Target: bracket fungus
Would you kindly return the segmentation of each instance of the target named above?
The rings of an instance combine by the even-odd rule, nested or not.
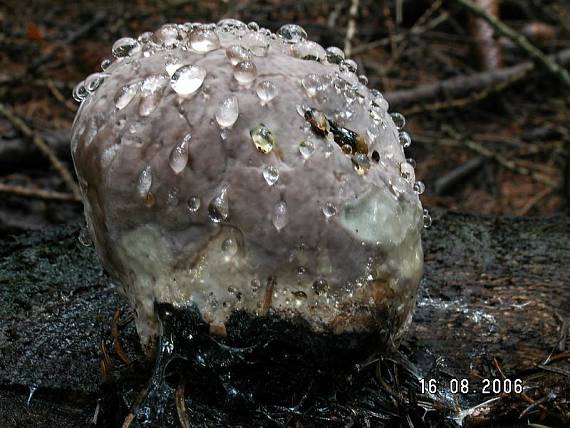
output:
[[[104,268],[122,287],[136,312],[136,327],[147,352],[159,333],[154,303],[168,303],[180,308],[193,305],[209,325],[211,334],[224,336],[226,323],[233,311],[243,311],[255,317],[270,315],[304,323],[314,334],[373,333],[385,343],[398,340],[411,319],[423,266],[421,231],[425,217],[418,195],[424,186],[415,180],[413,165],[407,161],[403,149],[410,141],[403,116],[387,113],[388,103],[377,90],[368,89],[366,76],[358,76],[356,64],[335,47],[326,49],[311,41],[301,27],[287,24],[275,33],[228,18],[216,24],[166,24],[153,33],[119,39],[112,47],[113,58],[103,62],[103,71],[89,76],[74,89],[74,96],[81,104],[73,125],[71,150],[82,193],[88,228]]]

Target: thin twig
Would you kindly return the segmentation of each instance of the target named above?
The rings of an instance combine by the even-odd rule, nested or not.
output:
[[[538,364],[540,365],[536,366],[542,370],[565,376],[570,378],[570,371],[562,369],[563,368],[552,367]]]
[[[485,161],[485,157],[479,156],[469,160],[448,172],[444,175],[436,180],[434,186],[434,191],[436,195],[442,195],[457,184],[465,184],[466,178],[474,173],[484,165]]]
[[[542,416],[541,417],[542,419],[546,416],[547,412],[547,408],[543,404],[556,398],[556,396],[552,391],[541,398],[535,401],[531,404],[524,410],[520,413],[519,418],[520,420],[532,411],[534,411],[537,407],[540,408]]]
[[[522,166],[518,165],[514,160],[506,158],[506,157],[489,149],[474,141],[466,140],[463,142],[469,149],[494,160],[499,164],[508,169],[519,174],[528,176],[532,178],[536,181],[547,185],[551,187],[557,187],[557,183],[545,175]]]
[[[396,108],[407,105],[414,105],[412,113],[428,110],[438,110],[453,107],[460,107],[470,102],[478,101],[492,93],[500,91],[523,79],[536,69],[534,62],[527,61],[513,66],[495,70],[454,77],[433,83],[422,85],[413,88],[384,93],[384,95],[392,108]],[[570,48],[550,57],[555,58],[563,64],[570,64]],[[426,103],[437,98],[450,99],[449,101],[443,101],[432,104]],[[473,91],[482,91],[474,94]]]
[[[176,408],[179,421],[182,428],[190,428],[191,426],[186,410],[185,399],[185,382],[183,378],[179,383],[176,389],[175,396]]]
[[[267,280],[264,299],[261,310],[261,315],[263,316],[267,315],[271,307],[273,295],[273,291],[275,287],[276,283],[276,278],[270,275]]]
[[[527,202],[517,213],[517,215],[523,216],[528,214],[533,207],[542,200],[554,191],[554,188],[550,187],[547,187],[538,193]]]
[[[123,349],[120,342],[120,335],[119,328],[120,318],[121,314],[120,309],[117,309],[114,314],[112,321],[112,327],[111,332],[113,339],[114,350],[117,355],[126,366],[130,365],[130,361]]]
[[[66,193],[40,189],[23,186],[0,183],[0,193],[4,193],[8,194],[39,199],[64,202],[79,202],[81,199],[70,193]]]
[[[0,114],[5,117],[9,122],[23,134],[30,139],[47,158],[58,172],[76,199],[80,199],[80,192],[70,172],[65,166],[57,157],[53,151],[45,142],[38,133],[33,130],[17,116],[6,106],[0,102]]]
[[[570,74],[554,60],[546,55],[532,44],[525,36],[509,27],[500,20],[479,7],[470,0],[454,0],[458,3],[490,24],[496,32],[512,40],[517,46],[528,54],[531,58],[540,63],[553,74],[558,77],[563,84],[570,88]]]
[[[358,13],[359,4],[359,0],[351,0],[351,6],[349,12],[349,17],[346,34],[344,42],[344,50],[346,57],[350,57],[352,49],[352,41],[356,32],[356,20]]]
[[[431,112],[455,108],[464,108],[468,105],[481,101],[491,95],[502,91],[527,75],[528,72],[526,70],[518,74],[512,75],[508,80],[502,81],[495,85],[473,93],[465,97],[456,98],[444,101],[425,104],[419,103],[415,106],[411,108],[403,110],[402,114],[406,115],[411,115],[423,112]]]
[[[493,356],[493,364],[494,366],[498,371],[502,379],[505,380],[506,376],[501,368],[499,363],[495,356],[494,358]],[[535,401],[524,392],[523,392],[519,394],[521,398],[532,406],[536,404]],[[538,406],[544,411],[546,409],[543,405]]]
[[[565,351],[567,352],[562,352],[558,354],[551,356],[545,361],[541,364],[545,365],[549,364],[552,362],[563,360],[570,359],[570,351]]]
[[[549,177],[536,171],[530,169],[526,167],[521,166],[514,161],[485,147],[476,141],[468,140],[462,140],[460,144],[457,140],[446,138],[431,138],[424,135],[415,134],[415,140],[421,143],[445,145],[448,146],[458,147],[462,145],[479,154],[496,162],[507,169],[521,175],[525,175],[530,177],[536,181],[551,187],[557,187],[558,183]]]
[[[101,378],[103,383],[105,383],[108,379],[109,374],[109,370],[112,366],[112,364],[107,353],[105,342],[101,339],[100,346],[101,356],[100,360],[100,364]]]
[[[501,376],[502,379],[504,380],[506,377],[500,366],[500,365],[496,357],[494,355],[493,357],[493,364],[494,366],[498,371]]]
[[[129,428],[134,420],[135,414],[131,412],[132,413],[129,413],[123,422],[121,428]]]
[[[413,32],[414,28],[421,27],[433,16],[435,12],[441,8],[442,4],[442,0],[435,0],[417,20],[413,25],[411,29]]]
[[[69,110],[73,112],[77,112],[77,107],[67,98],[64,96],[51,79],[47,79],[47,83],[46,81],[47,86],[54,97],[59,101]]]
[[[401,56],[404,51],[408,48],[410,40],[410,36],[416,36],[429,29],[430,28],[434,28],[448,19],[448,12],[445,11],[427,23],[425,29],[421,29],[425,21],[442,6],[441,1],[435,1],[413,25],[404,35],[404,37],[398,45],[392,46],[392,58],[397,58]],[[400,34],[395,34],[393,38],[395,43]]]

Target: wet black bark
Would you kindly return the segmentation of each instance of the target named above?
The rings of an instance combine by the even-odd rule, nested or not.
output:
[[[529,416],[550,426],[562,426],[570,422],[568,402],[570,375],[568,359],[562,358],[569,349],[563,332],[570,317],[570,222],[566,216],[547,219],[508,219],[436,212],[433,226],[424,235],[426,267],[414,323],[402,349],[424,377],[437,379],[441,393],[448,388],[452,378],[469,379],[471,392],[455,396],[461,408],[466,409],[495,396],[482,394],[483,379],[500,379],[504,375],[511,378],[522,377],[529,388],[526,397],[509,395],[480,408],[478,413],[464,421],[472,425],[500,420],[518,424]],[[102,340],[108,340],[113,311],[127,305],[101,271],[92,248],[83,247],[77,240],[78,227],[63,227],[5,240],[0,245],[0,427],[86,426],[93,417],[100,393],[99,347]],[[130,357],[137,354],[132,328],[122,338]],[[540,368],[538,367],[551,353],[562,357]],[[537,401],[529,413],[519,420],[520,413]],[[28,403],[30,392],[36,389]]]

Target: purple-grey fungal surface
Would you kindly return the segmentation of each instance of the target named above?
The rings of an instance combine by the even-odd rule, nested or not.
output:
[[[387,114],[388,104],[379,92],[367,88],[365,76],[358,76],[355,62],[345,58],[340,48],[324,48],[308,39],[302,27],[287,24],[276,33],[234,20],[224,20],[216,24],[169,24],[137,38],[121,38],[112,47],[114,58],[104,62],[104,71],[90,76],[75,87],[74,96],[81,104],[73,126],[72,153],[82,192],[87,223],[103,266],[124,290],[137,314],[136,323],[143,344],[149,345],[158,333],[154,301],[182,306],[195,303],[214,334],[224,334],[224,324],[233,310],[244,310],[255,315],[275,314],[292,320],[301,316],[315,333],[376,332],[389,340],[397,340],[410,322],[424,264],[420,237],[425,215],[418,196],[424,185],[415,181],[414,168],[405,158],[403,147],[410,143],[401,114]]]

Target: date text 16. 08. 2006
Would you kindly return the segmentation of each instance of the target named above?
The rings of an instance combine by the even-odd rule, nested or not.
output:
[[[457,379],[453,378],[448,381],[438,381],[437,379],[423,378],[419,381],[421,389],[421,393],[426,394],[434,394],[440,392],[449,392],[453,394],[493,394],[514,393],[519,394],[523,392],[523,383],[521,379],[483,379],[477,382],[477,385],[472,385],[469,379]]]

